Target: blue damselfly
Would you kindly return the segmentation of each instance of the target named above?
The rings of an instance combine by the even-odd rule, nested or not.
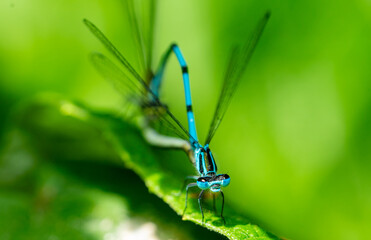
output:
[[[242,47],[235,47],[232,51],[224,78],[223,86],[205,143],[201,145],[198,139],[192,104],[188,67],[179,47],[175,44],[171,45],[165,53],[155,74],[151,70],[151,53],[153,37],[153,26],[155,7],[155,2],[151,1],[152,26],[148,28],[150,33],[144,42],[132,4],[128,4],[130,19],[135,31],[135,37],[141,47],[142,61],[144,68],[144,74],[140,75],[129,62],[97,27],[85,18],[84,22],[92,32],[116,58],[124,68],[118,67],[102,54],[96,53],[92,55],[92,59],[99,71],[116,85],[117,89],[127,88],[135,95],[145,117],[141,124],[144,135],[148,142],[157,146],[182,148],[187,152],[190,160],[197,171],[198,176],[190,176],[186,178],[196,181],[186,185],[185,207],[183,213],[183,217],[186,211],[189,188],[197,187],[201,189],[198,199],[199,206],[202,216],[202,224],[205,220],[201,201],[206,190],[220,193],[222,197],[221,219],[225,222],[223,215],[224,205],[224,196],[222,188],[228,186],[230,182],[229,174],[217,174],[217,166],[209,145],[224,116],[232,97],[258,42],[270,15],[268,11],[260,21],[250,37],[246,41]],[[159,91],[166,64],[172,51],[174,53],[181,67],[184,87],[188,126],[188,131],[170,111],[166,105],[160,101]],[[181,138],[173,138],[159,134],[149,126],[154,121],[160,121]]]

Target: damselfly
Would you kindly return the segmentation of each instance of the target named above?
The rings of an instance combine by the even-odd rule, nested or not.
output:
[[[144,63],[146,71],[145,77],[142,77],[132,66],[127,60],[94,24],[85,19],[84,22],[92,32],[118,60],[122,64],[123,70],[116,66],[103,55],[98,53],[93,55],[93,61],[100,72],[107,78],[113,81],[117,87],[124,86],[130,89],[138,97],[143,112],[150,112],[150,114],[146,114],[146,122],[150,119],[154,118],[159,120],[180,137],[188,142],[183,141],[176,138],[171,138],[155,133],[151,135],[148,131],[152,133],[150,128],[145,124],[143,125],[147,132],[145,136],[149,142],[158,146],[168,147],[172,147],[176,146],[183,149],[189,153],[189,158],[198,172],[198,176],[190,176],[186,178],[196,180],[186,186],[185,207],[183,213],[183,217],[186,211],[187,207],[188,192],[191,187],[199,187],[201,191],[198,198],[199,205],[202,217],[202,224],[204,221],[204,215],[201,200],[206,190],[213,192],[219,192],[222,197],[221,219],[225,222],[223,215],[224,203],[224,196],[222,188],[228,186],[230,182],[230,177],[226,174],[217,174],[217,167],[212,153],[209,147],[211,141],[222,120],[233,95],[250,59],[270,15],[268,11],[258,24],[255,30],[242,47],[237,47],[233,49],[225,76],[223,86],[204,146],[200,144],[198,139],[194,115],[192,108],[192,103],[188,71],[188,67],[179,47],[175,44],[171,45],[164,55],[156,74],[152,74],[150,70],[150,62],[151,54],[144,54],[148,62]],[[178,60],[181,67],[184,87],[188,124],[188,131],[159,99],[159,91],[165,67],[169,57],[173,51]],[[139,28],[134,15],[132,21],[135,28],[138,41],[141,40]],[[152,40],[150,40],[147,47],[147,51],[151,49],[152,45]],[[155,5],[151,7],[154,9]]]

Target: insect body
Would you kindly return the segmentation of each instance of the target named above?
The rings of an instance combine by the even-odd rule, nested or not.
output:
[[[188,191],[190,187],[199,187],[201,191],[198,199],[203,223],[204,217],[201,200],[205,191],[210,189],[213,192],[220,192],[222,199],[221,219],[225,222],[223,215],[224,203],[224,196],[222,188],[228,186],[230,182],[230,178],[228,174],[217,174],[217,167],[212,153],[209,147],[209,144],[215,133],[226,111],[232,97],[249,61],[267,22],[270,16],[268,11],[261,20],[253,33],[242,48],[235,48],[231,56],[225,77],[223,86],[209,131],[204,147],[199,143],[197,135],[195,120],[193,112],[188,71],[188,67],[182,54],[178,46],[174,44],[170,46],[169,50],[165,53],[159,73],[154,79],[153,82],[155,86],[159,86],[164,68],[171,51],[173,51],[177,58],[181,67],[185,94],[185,98],[188,122],[189,140],[193,154],[190,158],[198,172],[199,176],[192,176],[185,178],[196,180],[196,182],[191,183],[186,186],[186,202],[183,214],[184,215],[187,207]]]

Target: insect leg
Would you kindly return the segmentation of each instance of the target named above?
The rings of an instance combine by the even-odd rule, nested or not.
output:
[[[183,217],[186,211],[187,207],[188,193],[188,191],[190,187],[194,187],[197,186],[197,183],[191,183],[187,185],[186,190],[186,197],[185,206],[182,216]]]
[[[201,202],[203,194],[205,190],[202,190],[198,198],[198,201],[200,209],[202,216],[202,225],[204,222],[204,215],[202,206],[202,202]]]
[[[221,213],[221,217],[224,223],[224,226],[226,224],[225,220],[223,216],[224,202],[224,195],[222,191],[220,191],[222,198],[222,206]]]

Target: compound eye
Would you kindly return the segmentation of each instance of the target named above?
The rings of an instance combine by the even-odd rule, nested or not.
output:
[[[222,186],[225,187],[229,185],[230,183],[230,178],[228,174],[224,174],[222,175],[224,179],[222,181]]]
[[[203,189],[208,189],[209,187],[209,181],[207,181],[211,178],[203,177],[201,177],[197,179],[197,184],[199,188],[205,190]]]
[[[207,182],[207,178],[203,177],[200,177],[200,179],[199,177],[197,181],[202,182]]]

